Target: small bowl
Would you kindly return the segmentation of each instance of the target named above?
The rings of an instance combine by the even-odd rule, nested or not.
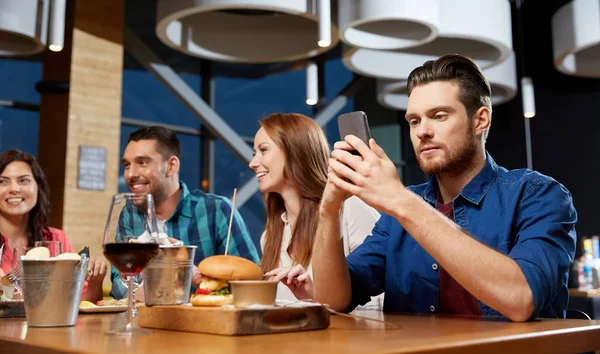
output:
[[[239,280],[235,281],[229,281],[233,297],[233,305],[238,308],[244,308],[255,305],[274,306],[275,304],[277,289],[277,282],[265,280]]]

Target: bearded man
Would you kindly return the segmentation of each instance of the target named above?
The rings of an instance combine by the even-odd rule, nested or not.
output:
[[[243,219],[236,209],[231,224],[229,225],[232,205],[230,200],[226,197],[197,190],[190,190],[180,178],[180,167],[181,147],[177,135],[169,129],[161,126],[151,126],[139,129],[130,134],[122,159],[125,181],[131,193],[152,194],[154,201],[159,231],[167,234],[172,242],[180,241],[185,245],[197,246],[194,261],[195,265],[207,257],[225,253],[229,226],[231,229],[228,253],[248,259],[258,264],[259,259],[257,250]],[[126,209],[121,219],[123,232],[130,235],[140,235],[144,232],[143,217],[137,214],[135,209]],[[111,295],[117,299],[126,297],[127,289],[119,278],[119,273],[113,265],[111,274],[112,284]],[[191,284],[196,287],[202,280],[195,266]],[[142,289],[136,292],[136,298],[142,300],[144,296]]]
[[[410,136],[420,166],[425,173],[433,175],[427,183],[405,187],[397,175],[396,167],[374,140],[367,145],[351,134],[335,145],[330,161],[329,178],[320,207],[320,219],[313,254],[314,292],[317,301],[328,304],[337,311],[348,311],[385,291],[384,311],[476,315],[501,315],[513,321],[525,321],[534,317],[565,317],[568,298],[568,276],[575,252],[577,214],[568,190],[552,178],[527,169],[510,171],[497,165],[484,146],[491,122],[490,86],[477,65],[469,58],[458,55],[447,55],[413,70],[408,79],[409,98],[406,119],[410,127]],[[352,194],[384,213],[365,242],[345,259],[339,231],[339,211],[345,199]],[[351,155],[350,150],[357,150],[361,156]]]

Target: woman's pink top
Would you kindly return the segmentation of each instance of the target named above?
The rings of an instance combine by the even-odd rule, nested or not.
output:
[[[63,254],[64,253],[72,253],[73,251],[70,241],[66,235],[62,230],[50,227],[49,229],[50,233],[46,233],[44,239],[50,241],[60,241]],[[4,248],[2,254],[2,263],[1,268],[4,274],[8,273],[12,267],[13,259],[13,249],[9,247],[7,240],[5,236],[1,235],[3,239]],[[88,284],[85,280],[83,290],[83,294],[85,294]]]

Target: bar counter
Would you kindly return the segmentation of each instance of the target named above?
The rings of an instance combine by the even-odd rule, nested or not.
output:
[[[500,318],[461,317],[455,316],[386,314],[361,311],[355,315],[387,321],[383,323],[332,315],[330,328],[323,330],[277,334],[233,337],[152,329],[151,335],[130,338],[105,335],[105,331],[118,325],[125,318],[116,314],[79,314],[76,326],[52,328],[28,328],[24,318],[0,319],[0,352],[7,353],[174,353],[180,354],[187,353],[296,353],[300,354],[319,353],[491,353],[578,353],[600,349],[600,321],[543,319],[524,323],[513,323]]]

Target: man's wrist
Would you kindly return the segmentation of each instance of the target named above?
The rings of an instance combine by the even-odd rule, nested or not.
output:
[[[385,212],[392,216],[399,221],[407,217],[409,211],[414,200],[413,198],[418,197],[412,192],[406,188],[401,188],[398,192],[394,193],[394,197],[389,199],[389,210]]]

